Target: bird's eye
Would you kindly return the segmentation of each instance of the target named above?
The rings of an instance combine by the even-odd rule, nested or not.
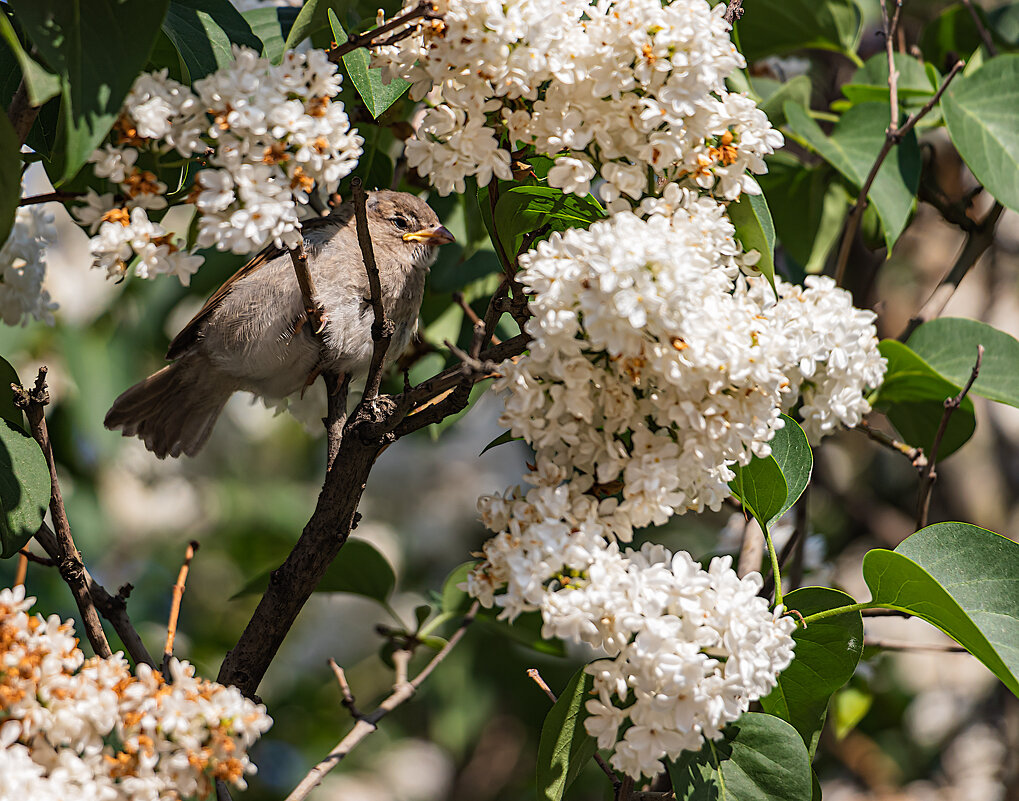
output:
[[[397,216],[392,219],[393,224],[400,229],[405,231],[410,228],[410,224],[407,218],[401,215],[402,216]]]

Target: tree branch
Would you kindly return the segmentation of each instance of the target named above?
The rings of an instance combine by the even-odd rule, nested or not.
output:
[[[306,323],[312,326],[313,333],[317,336],[322,333],[327,319],[325,311],[316,299],[317,295],[313,279],[310,272],[306,250],[303,239],[295,248],[290,248],[289,251],[304,304]]]
[[[177,580],[172,589],[171,609],[167,627],[167,632],[162,661],[162,672],[164,676],[168,676],[169,662],[173,654],[173,649],[179,613],[191,561],[199,547],[199,542],[192,540],[187,547],[183,563],[179,571]]]
[[[419,19],[431,20],[442,18],[435,12],[435,8],[430,0],[421,0],[416,7],[371,30],[359,35],[350,37],[346,42],[330,48],[327,52],[329,60],[334,63],[339,63],[344,55],[362,47],[373,47],[384,46],[404,38],[407,34],[398,34],[383,41],[376,41],[380,37],[404,25]]]
[[[917,507],[916,526],[917,531],[927,526],[930,500],[933,485],[937,477],[935,467],[938,451],[952,413],[960,406],[978,377],[984,353],[983,345],[978,345],[976,360],[967,383],[957,395],[944,401],[944,412],[934,439],[928,461],[921,475],[920,489]]]
[[[24,144],[40,111],[40,107],[32,106],[29,100],[26,81],[23,77],[8,107],[8,118],[14,129],[20,146]]]
[[[44,414],[44,408],[49,402],[49,394],[46,387],[47,367],[40,367],[34,387],[30,390],[13,384],[14,404],[25,411],[32,436],[40,446],[48,466],[51,480],[51,493],[49,506],[56,534],[57,556],[61,575],[70,588],[81,615],[86,634],[95,654],[103,658],[110,657],[112,653],[85,579],[85,569],[72,537],[62,498],[51,444]]]
[[[938,102],[950,83],[965,65],[960,59],[953,67],[936,92],[922,108],[910,115],[902,126],[894,130],[890,126],[886,133],[885,140],[878,155],[861,187],[847,221],[836,264],[835,275],[836,284],[843,286],[851,247],[859,227],[869,192],[884,161],[893,147],[899,143],[916,125],[919,121],[931,111]]]
[[[302,801],[322,780],[326,774],[339,764],[360,742],[377,729],[378,722],[389,713],[410,699],[421,685],[460,641],[477,613],[480,604],[475,601],[456,630],[443,647],[411,681],[397,682],[391,694],[371,713],[355,717],[356,722],[351,730],[322,761],[314,767],[288,797],[285,801]],[[353,711],[353,698],[347,687],[343,704]],[[349,695],[350,704],[345,703]]]

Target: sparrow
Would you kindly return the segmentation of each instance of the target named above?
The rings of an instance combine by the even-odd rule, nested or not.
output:
[[[374,344],[371,332],[374,317],[367,275],[357,238],[353,203],[340,204],[327,216],[304,221],[302,231],[316,297],[325,314],[324,328],[317,334],[306,320],[305,305],[287,249],[268,246],[226,281],[171,342],[165,357],[173,362],[119,395],[103,420],[106,427],[140,439],[159,458],[195,455],[206,442],[219,415],[232,393],[244,390],[274,401],[303,390],[322,369],[357,377],[367,373]],[[406,349],[416,327],[427,273],[436,259],[438,246],[455,240],[426,202],[411,194],[380,189],[367,195],[368,226],[379,271],[383,307],[396,327],[385,360],[390,364]]]

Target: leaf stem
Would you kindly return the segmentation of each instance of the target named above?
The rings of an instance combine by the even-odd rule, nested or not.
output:
[[[774,545],[769,529],[768,525],[762,523],[762,528],[766,541],[770,557],[775,588],[775,604],[778,605],[782,604],[783,598],[781,574],[778,553]]]
[[[857,611],[874,608],[895,608],[873,601],[867,601],[824,610],[804,617],[802,621],[805,626],[818,621]]]

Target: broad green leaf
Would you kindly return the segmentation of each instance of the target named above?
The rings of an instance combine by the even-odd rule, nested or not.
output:
[[[562,231],[572,228],[586,228],[606,215],[601,206],[592,196],[580,197],[573,194],[566,194],[558,189],[542,186],[514,186],[500,195],[495,211],[495,219],[500,237],[511,260],[521,249],[526,235],[547,226],[547,232]],[[483,200],[487,205],[487,195]],[[484,216],[485,209],[483,204],[482,211]]]
[[[972,392],[992,400],[1019,407],[1019,341],[1008,334],[979,321],[963,318],[939,318],[921,325],[909,337],[907,344],[935,370],[961,387],[968,381],[976,361],[977,346],[982,344],[985,350],[978,376],[971,389]]]
[[[782,473],[787,485],[787,496],[777,514],[770,520],[769,524],[780,517],[793,506],[805,490],[811,476],[813,455],[807,438],[800,425],[794,420],[786,415],[781,415],[785,423],[784,429],[778,430],[770,443],[772,454]]]
[[[333,25],[330,17],[337,18],[338,14],[346,16],[351,5],[349,0],[305,0],[300,12],[291,29],[286,39],[285,49],[289,50],[294,48],[303,41],[313,36],[320,31],[331,29],[333,39],[338,43],[346,42],[346,35],[342,39],[337,36],[337,29],[340,25]]]
[[[392,592],[395,584],[395,574],[387,559],[372,545],[366,541],[350,539],[346,542],[316,587],[316,592],[340,592],[358,595],[386,604]],[[271,570],[266,570],[247,582],[244,587],[232,596],[231,600],[244,596],[263,593],[268,586]]]
[[[798,75],[785,82],[781,82],[765,78],[751,78],[750,83],[751,87],[760,97],[759,108],[767,115],[773,126],[777,127],[785,123],[783,107],[786,102],[794,102],[800,105],[809,106],[812,89],[810,78],[806,75]]]
[[[889,111],[887,105],[880,103],[865,103],[853,106],[843,115],[830,136],[826,135],[803,107],[787,102],[785,111],[790,129],[835,168],[857,189],[862,187],[884,143]],[[912,131],[888,154],[867,194],[881,221],[886,245],[889,251],[904,229],[914,205],[919,180],[921,160],[915,135]]]
[[[841,740],[860,723],[869,711],[873,703],[874,696],[870,693],[855,687],[849,686],[835,693],[831,703],[833,731],[837,740]]]
[[[547,715],[543,723],[537,756],[537,780],[538,798],[544,801],[559,801],[564,797],[564,793],[596,751],[596,742],[585,730],[583,722],[587,715],[585,705],[593,685],[593,677],[580,668],[573,676]]]
[[[843,52],[855,58],[855,50],[862,28],[862,17],[858,6],[851,0],[785,0],[769,5],[756,14],[746,13],[736,25],[743,54],[751,61],[781,53],[804,49],[819,49]]]
[[[259,8],[255,8],[242,12],[242,16],[248,23],[252,32],[263,44],[262,54],[274,64],[279,64],[286,48],[279,17],[279,8],[272,6]]]
[[[778,678],[778,684],[770,694],[761,700],[762,710],[788,721],[799,733],[812,757],[816,749],[830,697],[853,676],[863,649],[863,623],[861,613],[857,611],[810,623],[806,628],[798,627],[792,635],[796,643],[794,661]],[[798,612],[805,617],[816,612],[853,604],[855,599],[837,590],[819,587],[809,587],[791,591],[783,600],[786,608]]]
[[[11,0],[17,18],[48,68],[60,76],[62,100],[62,151],[59,155],[58,184],[73,177],[104,138],[119,114],[122,103],[136,76],[147,61],[167,10],[168,0],[50,0]]]
[[[1015,695],[1019,694],[1019,543],[984,529],[963,523],[952,522],[932,525],[908,537],[893,551],[875,549],[866,554],[863,564],[863,574],[876,603],[920,617],[951,636],[994,673]]]
[[[775,229],[766,199],[763,195],[750,195],[743,193],[738,201],[728,204],[727,213],[735,228],[735,237],[742,245],[745,251],[756,250],[761,254],[756,266],[774,287],[774,263]]]
[[[520,615],[510,623],[504,620],[497,620],[499,608],[489,610],[482,610],[474,621],[482,627],[498,632],[500,636],[510,639],[532,650],[545,654],[564,657],[566,652],[564,643],[558,638],[545,639],[542,635],[543,620],[540,612],[528,612]]]
[[[16,58],[22,75],[25,81],[29,101],[32,106],[40,106],[60,93],[60,81],[59,77],[49,72],[35,61],[25,50],[18,38],[12,23],[4,13],[0,13],[0,34]]]
[[[8,558],[15,554],[31,539],[41,526],[49,503],[51,486],[49,470],[44,456],[37,442],[22,429],[3,419],[0,423],[0,558]]]
[[[986,12],[991,30],[996,38],[1002,42],[1005,46],[1013,49],[1019,46],[1019,3],[1011,3]]]
[[[262,53],[263,43],[253,32],[247,19],[240,14],[228,0],[171,0],[162,28],[174,44],[181,56],[193,81],[233,62],[232,45],[237,43]]]
[[[894,340],[883,340],[879,345],[880,352],[888,361],[888,368],[885,378],[874,399],[872,405],[886,415],[895,427],[904,442],[914,447],[920,447],[929,455],[944,412],[944,401],[959,394],[961,387],[942,375],[908,347]],[[967,397],[951,416],[939,449],[938,458],[944,458],[962,446],[972,435],[975,428],[975,411],[971,399]]]
[[[799,735],[793,727],[777,717],[760,713],[746,713],[724,729],[722,739],[706,742],[699,752],[685,752],[680,758],[666,764],[678,801],[804,801],[811,798],[811,778],[810,757]]]
[[[728,483],[733,494],[764,528],[782,508],[788,495],[788,489],[784,475],[773,456],[762,458],[755,456],[749,464],[745,466],[732,465],[736,477]]]
[[[21,147],[16,134],[6,114],[0,114],[0,245],[7,240],[14,223],[21,194],[21,171],[22,163],[20,153]]]
[[[799,425],[784,414],[785,426],[777,432],[771,442],[773,454],[764,458],[754,457],[747,466],[733,465],[736,475],[729,485],[734,494],[749,510],[762,526],[769,526],[792,506],[800,496],[807,485],[812,467],[812,454],[805,435]]]
[[[410,83],[399,78],[395,78],[386,85],[383,81],[381,68],[370,69],[370,57],[366,48],[359,48],[343,56],[344,65],[351,80],[373,118],[378,118],[409,89]],[[335,41],[339,44],[346,42],[348,37],[331,9],[328,12],[328,19]]]
[[[844,95],[854,103],[873,101],[888,102],[889,95],[887,55],[883,51],[868,59],[847,83],[841,87]],[[907,104],[911,101],[922,104],[936,91],[940,82],[940,75],[934,70],[934,84],[924,64],[912,56],[902,53],[894,53],[894,63],[899,74],[897,80],[897,92],[900,102]]]
[[[975,176],[997,200],[1010,209],[1019,211],[1019,182],[1015,179],[1019,171],[1019,55],[1003,55],[992,58],[972,74],[956,76],[942,97],[941,104],[950,136],[961,156]]]
[[[841,181],[833,180],[834,170],[826,164],[808,167],[786,153],[778,153],[768,159],[769,172],[756,177],[768,199],[778,241],[788,256],[808,273],[819,272],[823,267],[831,250],[839,238],[849,201],[848,195]]]

